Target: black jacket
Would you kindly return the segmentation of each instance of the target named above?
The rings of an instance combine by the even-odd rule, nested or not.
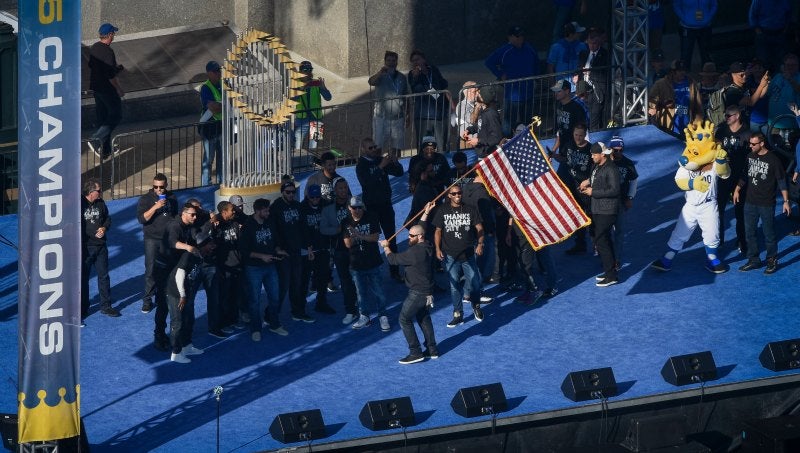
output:
[[[392,192],[389,180],[389,175],[394,176],[403,176],[403,166],[397,162],[390,163],[384,168],[379,168],[382,158],[371,158],[361,155],[356,166],[356,174],[362,189],[362,198],[365,204],[368,208],[374,205],[391,204]]]
[[[391,253],[387,255],[387,260],[390,265],[398,265],[405,266],[405,280],[407,287],[411,290],[427,295],[431,295],[433,286],[433,272],[431,264],[433,257],[433,246],[425,240],[412,246],[402,253]]]

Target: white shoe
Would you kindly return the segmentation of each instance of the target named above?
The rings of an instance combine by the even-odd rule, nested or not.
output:
[[[483,304],[489,304],[493,302],[493,298],[488,296],[481,296],[480,299],[480,303]]]
[[[251,337],[252,341],[256,342],[260,342],[261,340],[261,333],[259,332],[253,332],[251,335]]]
[[[359,318],[352,326],[353,329],[360,329],[369,325],[370,325],[370,318],[367,316],[362,314]]]
[[[390,326],[389,321],[387,316],[380,316],[379,320],[380,322],[381,330],[385,332],[391,331],[390,330]]]
[[[204,351],[205,350],[194,347],[192,343],[182,348],[182,354],[187,355],[185,356],[196,355],[200,355],[204,353]]]
[[[354,322],[358,317],[359,316],[349,313],[344,317],[344,318],[342,321],[343,324],[350,324]]]
[[[173,362],[186,364],[191,362],[191,360],[182,353],[172,353],[171,355],[171,359],[169,359]]]
[[[289,334],[282,326],[278,326],[278,327],[269,329],[271,332],[281,336],[286,336]]]

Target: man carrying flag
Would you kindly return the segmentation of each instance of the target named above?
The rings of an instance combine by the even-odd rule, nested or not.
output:
[[[515,220],[523,233],[534,249],[538,250],[545,246],[563,241],[578,229],[589,224],[589,219],[572,196],[567,188],[556,175],[532,132],[523,132],[505,143],[502,148],[491,154],[477,164],[477,169],[491,195],[501,202]]]

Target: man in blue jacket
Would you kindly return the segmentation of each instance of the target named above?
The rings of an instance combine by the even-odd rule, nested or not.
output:
[[[680,31],[681,60],[687,64],[687,69],[691,68],[694,46],[696,41],[700,50],[701,63],[711,61],[710,55],[712,32],[711,24],[717,11],[717,0],[674,0],[673,5],[674,10],[679,19]]]

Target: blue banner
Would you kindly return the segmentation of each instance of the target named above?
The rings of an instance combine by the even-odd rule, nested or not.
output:
[[[20,221],[19,286],[19,442],[24,443],[78,436],[79,430],[80,274],[81,270],[80,201],[80,92],[81,82],[80,1],[58,0],[27,0],[19,2],[19,148],[19,217]]]

